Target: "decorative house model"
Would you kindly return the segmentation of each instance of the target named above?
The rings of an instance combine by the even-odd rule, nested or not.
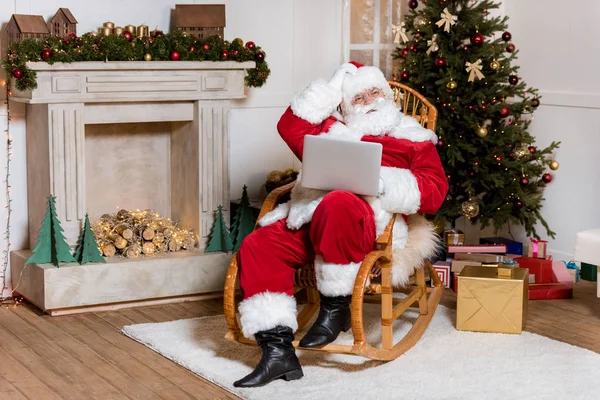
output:
[[[63,38],[66,38],[69,33],[76,33],[77,25],[78,22],[68,8],[59,8],[55,15],[52,18],[49,23],[49,27],[52,35]]]
[[[7,38],[9,47],[12,43],[19,42],[25,39],[36,38],[45,38],[50,36],[50,32],[43,17],[39,15],[33,15],[13,14],[6,28]]]
[[[225,5],[218,4],[216,5],[176,5],[175,14],[175,25],[176,29],[198,38],[217,35],[224,38],[224,28],[226,24]]]

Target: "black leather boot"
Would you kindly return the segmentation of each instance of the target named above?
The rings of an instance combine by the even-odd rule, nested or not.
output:
[[[320,294],[320,309],[318,317],[314,324],[300,341],[299,346],[309,348],[323,346],[332,342],[336,339],[341,331],[347,332],[351,327],[351,313],[350,306],[352,295],[347,296],[329,297]]]
[[[262,357],[259,363],[253,372],[232,384],[236,387],[256,387],[263,386],[276,379],[294,380],[303,377],[303,371],[292,344],[294,337],[292,329],[284,326],[279,326],[269,330],[258,332],[254,335],[258,345],[262,348]]]

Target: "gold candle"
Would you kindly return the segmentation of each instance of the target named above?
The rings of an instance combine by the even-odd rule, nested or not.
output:
[[[112,35],[113,31],[113,29],[112,28],[104,27],[105,28],[101,28],[101,33],[105,35],[105,36],[109,36]]]
[[[103,24],[103,28],[108,28],[113,29],[115,27],[114,24],[115,23],[110,22],[106,22]]]
[[[135,37],[136,33],[136,27],[132,25],[128,25],[123,28],[127,31],[128,31],[134,35]]]
[[[141,25],[137,27],[137,37],[148,37],[149,35],[149,30],[148,26],[144,25]]]
[[[124,28],[120,27],[115,27],[113,30],[113,35],[119,36],[120,35],[124,32]]]

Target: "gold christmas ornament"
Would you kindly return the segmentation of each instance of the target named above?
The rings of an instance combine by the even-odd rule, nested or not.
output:
[[[529,150],[525,147],[521,147],[521,148],[516,149],[513,154],[515,159],[519,160],[526,156],[526,155],[530,154]]]
[[[418,30],[425,28],[426,26],[430,24],[430,21],[426,16],[421,14],[415,17],[413,23],[414,27]]]
[[[550,164],[550,169],[556,171],[554,170],[558,170],[560,166],[559,162],[555,160],[552,160]]]
[[[497,60],[493,60],[490,64],[490,69],[494,70],[495,71],[499,69],[500,68],[500,64]]]
[[[144,60],[147,61],[151,61],[152,59],[152,58],[151,54],[147,53],[144,56]]]
[[[482,138],[486,137],[488,134],[488,129],[485,127],[479,127],[477,130],[477,135]]]
[[[461,206],[462,214],[469,219],[476,217],[479,213],[479,203],[471,199],[469,200],[464,202]]]
[[[451,80],[446,84],[447,89],[452,90],[456,89],[458,86],[457,82],[453,80]]]

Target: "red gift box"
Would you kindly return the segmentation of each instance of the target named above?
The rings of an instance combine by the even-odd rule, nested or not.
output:
[[[529,270],[530,284],[534,283],[537,284],[546,284],[555,282],[553,278],[552,260],[534,258],[526,257],[518,257],[513,260],[518,263],[520,268],[528,268]]]
[[[561,299],[567,299],[572,298],[573,294],[572,285],[570,288],[567,284],[557,283],[556,284],[538,285],[529,287],[529,300],[538,300]]]
[[[437,273],[445,288],[450,288],[450,263],[448,262],[436,262],[433,266],[434,269]],[[434,284],[434,283],[433,279],[431,279],[431,285],[433,288]]]
[[[569,299],[573,297],[573,285],[571,277],[565,264],[560,262],[554,262],[550,260],[533,259],[528,257],[523,257],[518,261],[521,267],[530,268],[530,277],[532,273],[531,266],[539,273],[535,276],[536,283],[529,285],[529,300]],[[538,278],[546,281],[537,283]]]

